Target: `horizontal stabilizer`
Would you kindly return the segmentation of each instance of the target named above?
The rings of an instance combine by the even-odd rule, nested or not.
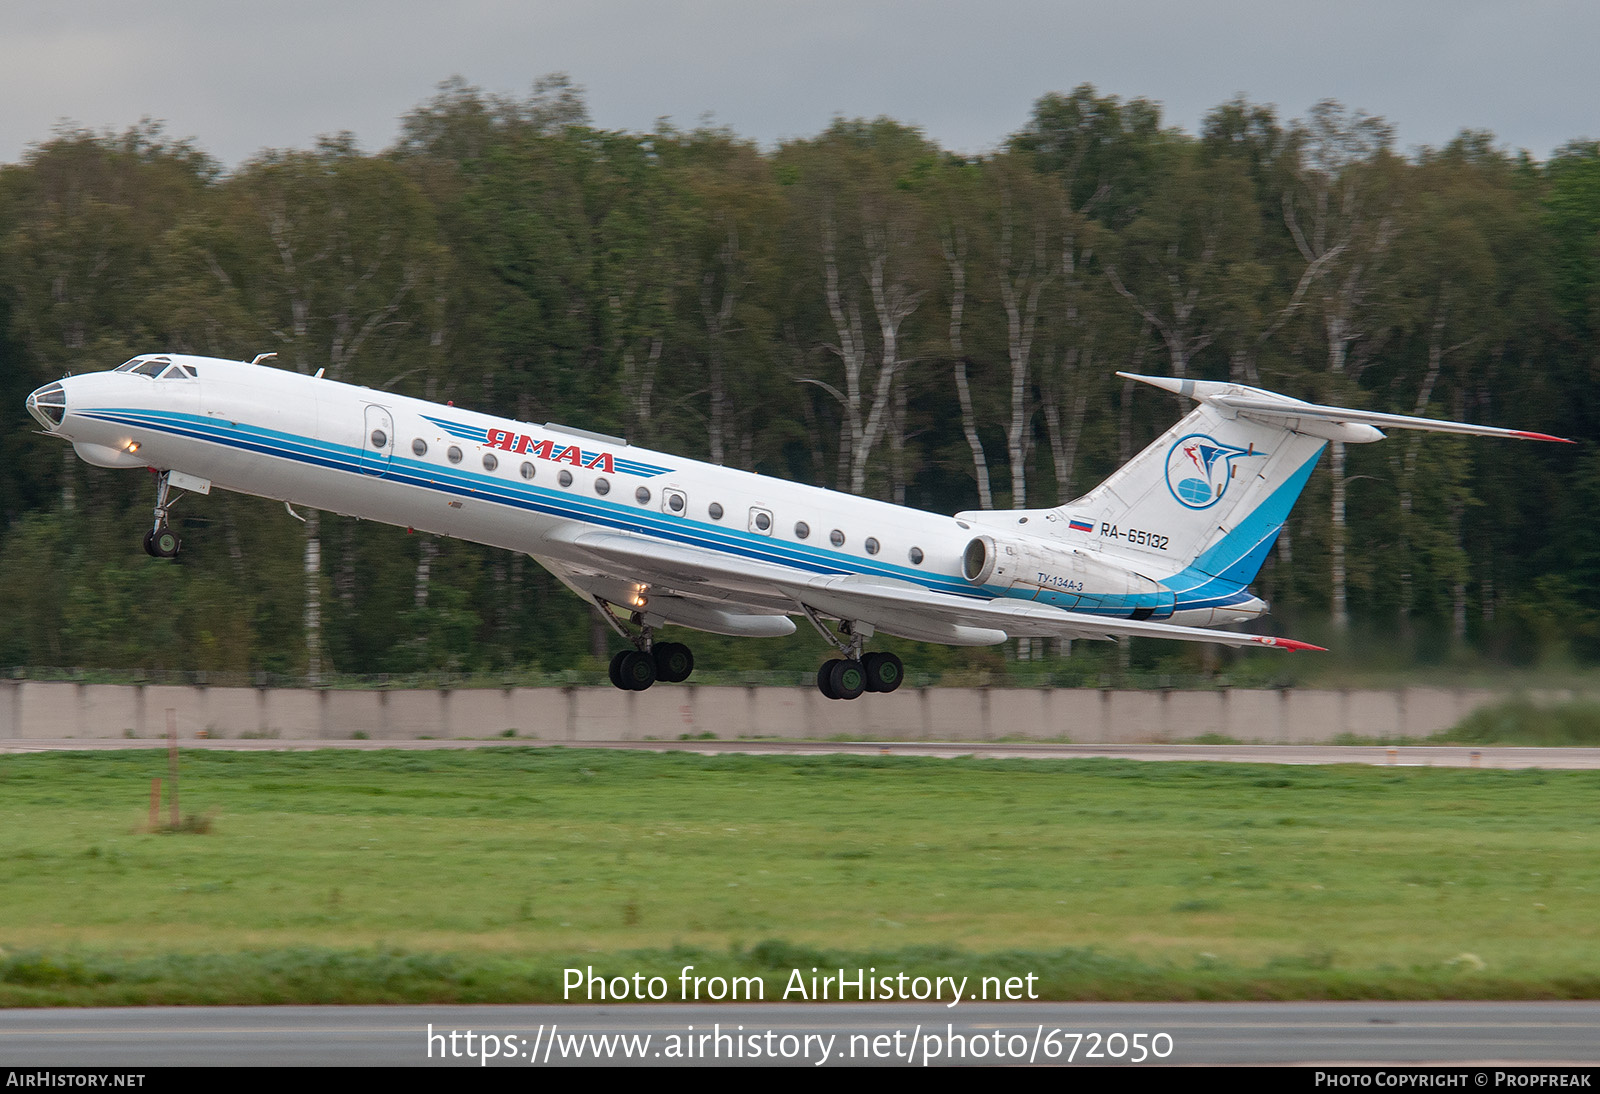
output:
[[[1183,380],[1118,372],[1119,376],[1149,384],[1256,420],[1286,423],[1299,419],[1374,427],[1372,434],[1341,436],[1330,438],[1352,442],[1383,439],[1377,429],[1402,429],[1575,444],[1569,439],[1536,432],[1315,404],[1244,385],[1211,381]]]

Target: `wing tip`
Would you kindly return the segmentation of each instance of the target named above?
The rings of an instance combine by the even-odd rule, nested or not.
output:
[[[1531,431],[1513,430],[1512,435],[1520,439],[1533,440],[1557,443],[1576,444],[1576,440]]]
[[[1327,652],[1327,648],[1301,641],[1292,639],[1272,636],[1261,636],[1256,640],[1259,644],[1275,648],[1306,651]]]

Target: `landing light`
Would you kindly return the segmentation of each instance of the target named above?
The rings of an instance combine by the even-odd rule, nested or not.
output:
[[[136,453],[141,447],[139,442],[135,441],[129,441],[125,447],[125,450],[129,453]]]

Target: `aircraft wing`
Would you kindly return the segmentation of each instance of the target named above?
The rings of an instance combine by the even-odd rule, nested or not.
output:
[[[995,644],[1011,637],[1053,637],[1073,639],[1114,639],[1124,637],[1150,637],[1244,646],[1318,650],[1322,648],[1289,639],[1086,614],[1018,599],[971,597],[933,591],[912,583],[860,575],[826,575],[624,533],[588,531],[564,540],[573,548],[617,566],[632,579],[668,590],[769,606],[786,601],[795,609],[807,608],[821,615],[863,623],[885,632],[919,640],[968,645]]]

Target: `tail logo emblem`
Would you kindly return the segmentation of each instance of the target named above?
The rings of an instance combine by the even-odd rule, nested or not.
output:
[[[1266,456],[1265,452],[1229,445],[1203,434],[1190,434],[1181,438],[1170,447],[1166,462],[1166,482],[1173,496],[1182,506],[1192,510],[1202,510],[1214,506],[1226,493],[1233,477],[1233,459],[1248,456]]]

